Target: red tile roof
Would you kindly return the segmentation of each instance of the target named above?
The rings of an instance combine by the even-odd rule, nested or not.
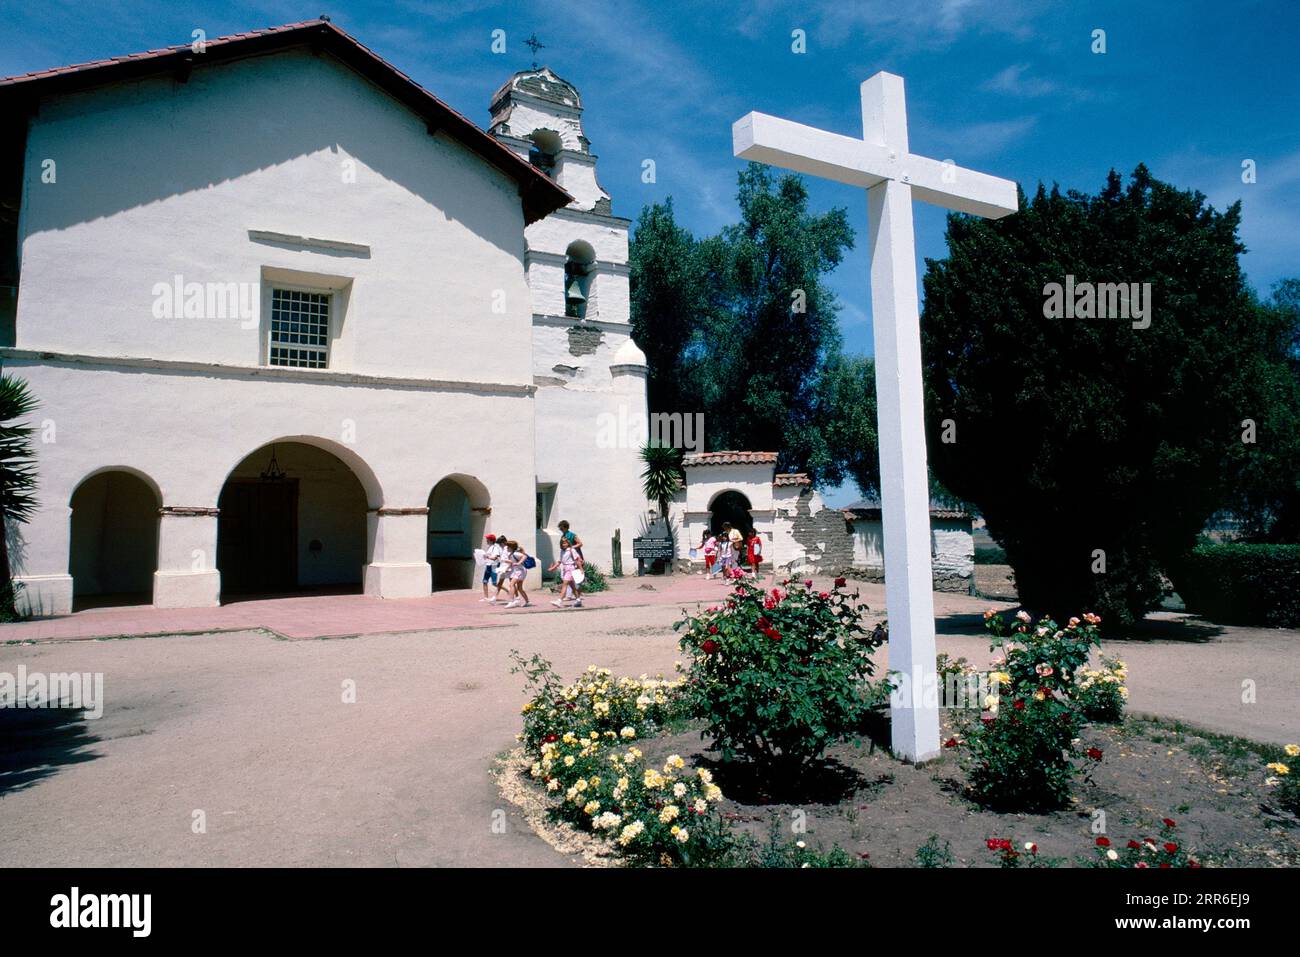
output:
[[[311,20],[206,40],[203,53],[194,53],[190,43],[0,78],[0,103],[7,111],[21,105],[18,115],[25,115],[42,96],[78,91],[89,87],[171,72],[184,80],[193,66],[274,52],[305,44],[315,50],[325,50],[385,90],[425,120],[431,133],[437,131],[451,136],[518,182],[528,224],[572,202],[573,198],[555,182],[378,55],[326,20]]]
[[[779,473],[774,476],[773,486],[789,486],[812,485],[811,480],[806,473]]]
[[[774,465],[778,461],[776,452],[730,451],[707,452],[686,454],[683,458],[683,467],[711,465],[750,464],[769,464]]]

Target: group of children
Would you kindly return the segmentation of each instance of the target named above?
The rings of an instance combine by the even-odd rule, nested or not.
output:
[[[483,597],[480,602],[497,604],[504,590],[510,599],[505,607],[531,607],[531,602],[525,588],[527,570],[536,567],[536,561],[518,542],[503,535],[488,534],[483,552],[484,569],[482,579]],[[562,585],[560,597],[551,603],[558,607],[582,607],[581,589],[585,576],[581,542],[571,530],[567,521],[560,521],[560,556],[548,567],[549,572],[560,568]],[[489,594],[491,585],[496,587],[495,594]]]
[[[739,568],[743,574],[743,566],[748,564],[752,577],[760,578],[760,567],[762,563],[762,539],[756,530],[752,530],[746,535],[725,522],[718,534],[706,529],[699,545],[704,557],[706,578],[712,579],[720,572],[724,579],[735,575],[729,570]]]

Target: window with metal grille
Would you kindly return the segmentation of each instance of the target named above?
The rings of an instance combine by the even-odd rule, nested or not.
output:
[[[268,361],[270,365],[322,368],[328,367],[330,294],[273,288],[268,348]]]

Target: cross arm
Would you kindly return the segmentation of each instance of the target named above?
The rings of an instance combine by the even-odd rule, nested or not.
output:
[[[736,156],[868,189],[890,179],[910,185],[916,198],[946,208],[989,218],[1000,218],[1018,210],[1016,183],[909,153],[899,155],[886,146],[800,124],[752,111],[733,124],[733,151]]]

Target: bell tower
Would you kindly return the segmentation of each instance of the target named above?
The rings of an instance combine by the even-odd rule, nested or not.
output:
[[[640,486],[640,449],[647,433],[646,358],[631,337],[628,252],[630,220],[613,215],[611,197],[597,180],[596,159],[583,127],[583,102],[577,89],[545,65],[516,73],[492,95],[490,134],[554,180],[574,198],[569,205],[526,227],[526,269],[532,304],[538,506],[538,558],[550,561],[547,549],[558,543],[557,521],[567,519],[583,540],[587,557],[607,572],[610,567],[612,534],[619,529],[629,563],[631,539],[640,532],[646,505]]]

